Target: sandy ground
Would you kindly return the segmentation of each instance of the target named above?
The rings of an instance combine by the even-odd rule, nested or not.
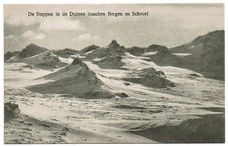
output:
[[[23,115],[19,118],[4,124],[5,130],[4,134],[5,138],[5,143],[157,143],[156,139],[131,131],[136,129],[140,130],[163,125],[177,125],[186,120],[198,118],[203,115],[224,115],[223,111],[211,109],[216,108],[224,109],[224,82],[200,77],[194,77],[189,74],[195,73],[189,70],[172,67],[160,67],[133,56],[127,56],[125,59],[126,67],[132,70],[136,70],[145,67],[152,67],[165,72],[167,78],[175,83],[176,87],[161,89],[155,89],[146,87],[139,84],[131,83],[127,86],[121,78],[126,76],[131,72],[128,70],[120,70],[102,69],[90,62],[85,62],[97,75],[104,83],[104,88],[114,93],[124,92],[130,97],[124,98],[120,98],[116,97],[111,99],[82,99],[75,97],[69,97],[65,95],[47,94],[45,95],[28,91],[25,87],[36,84],[47,82],[47,80],[41,79],[36,79],[55,71],[49,71],[25,68],[23,64],[16,63],[12,64],[5,64],[5,102],[12,102],[18,104],[22,114]]]

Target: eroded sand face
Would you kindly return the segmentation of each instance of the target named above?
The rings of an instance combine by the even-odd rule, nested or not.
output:
[[[65,95],[51,94],[42,94],[29,91],[24,87],[48,82],[48,80],[38,78],[56,71],[47,71],[39,69],[31,69],[23,67],[23,64],[15,63],[5,64],[5,102],[12,102],[18,104],[22,114],[24,115],[5,124],[5,143],[148,143],[167,142],[158,138],[153,139],[153,137],[146,136],[136,131],[142,131],[155,127],[167,125],[178,126],[182,122],[191,119],[210,114],[223,115],[223,110],[211,110],[214,109],[224,109],[224,82],[200,77],[194,77],[189,74],[195,73],[185,69],[181,69],[174,67],[161,67],[157,66],[153,63],[146,62],[137,57],[127,55],[124,59],[127,67],[132,70],[102,69],[90,62],[85,62],[96,74],[99,79],[104,83],[103,88],[113,93],[125,93],[130,97],[124,98],[116,97],[109,99],[83,99],[75,97],[69,97]],[[145,67],[150,66],[162,71],[166,74],[168,79],[175,83],[176,87],[159,89],[151,88],[135,83],[130,83],[130,85],[125,85],[126,81],[121,80],[123,77],[127,77],[133,70],[143,66]]]

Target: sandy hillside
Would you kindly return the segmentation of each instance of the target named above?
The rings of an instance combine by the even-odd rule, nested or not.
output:
[[[155,133],[148,133],[147,131],[154,131],[153,128],[158,127],[162,128],[164,132],[172,126],[177,127],[190,119],[200,119],[204,120],[204,116],[217,115],[222,118],[224,114],[224,82],[202,77],[201,75],[190,70],[173,67],[161,67],[151,62],[144,61],[139,57],[127,55],[123,58],[126,67],[131,70],[113,69],[103,69],[89,61],[84,61],[92,71],[96,73],[97,78],[103,83],[102,88],[116,95],[110,99],[91,99],[77,98],[77,96],[70,96],[66,94],[44,94],[31,91],[25,88],[33,85],[49,83],[53,81],[42,77],[59,70],[50,71],[40,69],[26,68],[24,64],[14,63],[5,63],[5,102],[12,102],[18,104],[21,111],[22,117],[14,119],[9,122],[5,123],[5,143],[145,143],[168,142],[188,142],[185,137],[179,140],[171,139],[162,139]],[[174,83],[176,87],[160,88],[152,88],[136,83],[125,81],[121,79],[127,77],[136,70],[142,69],[142,63],[145,68],[152,67],[165,73],[166,79]],[[128,97],[122,98],[118,93],[124,93]],[[33,139],[29,139],[30,135],[35,135]],[[195,122],[192,124],[197,125],[202,122]],[[44,127],[47,123],[48,128]],[[32,126],[27,124],[31,122]],[[208,128],[216,128],[214,127],[205,127]],[[168,134],[172,135],[172,132]]]
[[[209,51],[205,51],[205,46],[201,48],[200,54],[193,54],[193,52],[176,52],[172,53],[167,47],[153,44],[145,48],[136,47],[126,48],[117,43],[114,39],[109,45],[102,47],[93,45],[79,51],[68,49],[60,50],[52,52],[34,45],[28,47],[24,51],[5,54],[9,60],[5,62],[4,69],[4,86],[5,116],[4,135],[5,143],[117,143],[223,143],[225,140],[225,120],[224,115],[225,109],[224,80],[216,78],[214,75],[224,72],[215,72],[215,70],[224,67],[220,64],[218,68],[210,68],[210,63],[216,61],[222,51],[222,47],[213,46],[208,49],[216,52],[216,48],[221,50],[212,60],[206,60],[202,63],[209,65],[204,70],[214,70],[209,77],[200,69],[198,73],[196,69],[187,65],[197,60],[191,59],[185,64],[186,59],[193,55],[197,58],[201,54],[206,54],[210,56],[213,52]],[[208,37],[201,37],[197,39],[197,44],[208,43]],[[18,58],[18,53],[26,54],[23,63]],[[47,64],[48,68],[37,66],[37,62],[42,65]],[[35,46],[39,48],[41,52],[33,52]],[[178,62],[182,62],[184,67],[177,66]],[[214,41],[219,43],[220,39]],[[197,67],[201,68],[198,63]],[[212,64],[212,67],[217,64]]]

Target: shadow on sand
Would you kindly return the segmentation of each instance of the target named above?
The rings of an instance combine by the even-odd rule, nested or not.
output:
[[[225,141],[225,120],[224,115],[204,115],[199,118],[193,119],[191,119],[184,121],[180,124],[178,126],[166,125],[155,127],[149,127],[151,128],[137,130],[135,129],[131,132],[159,142],[166,143],[224,143]]]

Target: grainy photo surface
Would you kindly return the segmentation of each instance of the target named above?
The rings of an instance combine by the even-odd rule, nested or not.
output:
[[[10,5],[4,5],[4,143],[9,144],[49,144],[90,143],[94,144],[99,143],[116,144],[131,143],[135,144],[158,143],[225,143],[224,68],[224,4],[90,4],[54,5]]]

